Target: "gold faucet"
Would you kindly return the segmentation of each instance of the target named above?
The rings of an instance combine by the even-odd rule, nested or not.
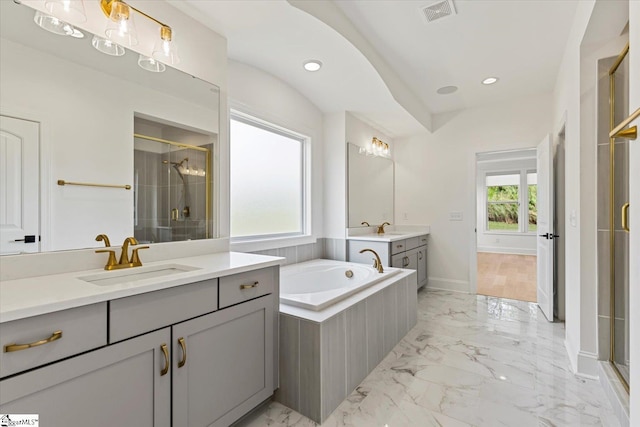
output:
[[[119,262],[116,263],[115,250],[96,250],[95,253],[109,253],[109,257],[106,265],[105,266],[105,270],[111,270],[135,267],[142,266],[138,252],[141,249],[148,249],[150,246],[142,246],[133,249],[131,260],[129,259],[128,250],[130,245],[138,245],[137,240],[133,237],[127,237],[123,243]],[[99,241],[104,240],[107,247],[109,247],[108,238],[106,235],[98,235],[95,240]]]
[[[361,249],[360,253],[369,252],[373,253],[375,257],[373,267],[377,269],[378,273],[384,273],[384,271],[382,263],[378,254],[372,249],[367,248],[362,250]]]
[[[365,226],[370,227],[370,225],[367,221],[363,221],[362,223],[361,221],[361,225],[367,225]]]
[[[387,225],[391,225],[390,223],[386,222],[385,222],[379,226],[377,232],[377,234],[383,234],[385,233],[384,226]]]

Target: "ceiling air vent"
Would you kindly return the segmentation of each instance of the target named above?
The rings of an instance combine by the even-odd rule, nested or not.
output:
[[[428,22],[434,21],[456,13],[454,4],[452,0],[445,0],[430,5],[422,9],[425,16]]]

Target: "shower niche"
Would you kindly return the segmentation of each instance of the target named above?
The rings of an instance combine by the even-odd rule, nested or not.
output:
[[[213,221],[211,215],[212,174],[211,167],[212,154],[216,141],[216,135],[145,117],[136,116],[134,120],[134,237],[141,243],[152,243],[204,239],[212,237]]]

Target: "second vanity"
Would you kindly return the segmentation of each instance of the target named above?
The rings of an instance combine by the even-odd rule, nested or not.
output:
[[[39,414],[41,420],[51,426],[81,425],[108,426],[116,419],[123,425],[183,426],[198,425],[227,426],[268,398],[278,386],[278,330],[279,258],[231,252],[148,263],[127,273],[90,271],[60,274],[4,281],[0,290],[0,337],[2,348],[0,355],[0,413]]]
[[[383,233],[379,234],[366,229],[359,228],[348,230],[348,261],[360,263],[371,263],[371,253],[359,253],[364,249],[372,249],[378,254],[383,266],[411,269],[417,271],[418,288],[426,286],[428,281],[427,266],[427,253],[428,235],[430,231],[430,226],[409,226],[405,228],[389,228]]]

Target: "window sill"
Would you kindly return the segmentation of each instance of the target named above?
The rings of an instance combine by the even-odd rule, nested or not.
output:
[[[234,241],[231,238],[230,245],[230,251],[246,252],[250,252],[274,249],[293,246],[316,243],[317,239],[311,235],[302,235],[300,236],[291,236],[279,238],[268,238],[262,239]]]

